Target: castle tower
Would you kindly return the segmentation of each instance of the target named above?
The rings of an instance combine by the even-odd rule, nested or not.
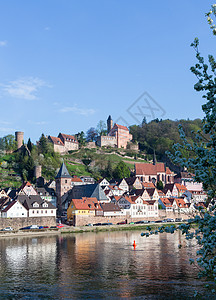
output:
[[[18,131],[16,132],[15,133],[15,139],[17,142],[17,149],[21,148],[23,144],[24,132]]]
[[[61,216],[62,212],[62,196],[66,193],[71,189],[71,180],[72,178],[69,173],[64,163],[65,162],[63,162],[59,171],[55,179],[56,181],[56,186],[57,204],[57,212],[58,216]]]
[[[113,127],[113,121],[111,117],[111,116],[110,114],[107,120],[107,136]]]
[[[37,165],[39,166],[35,166],[34,171],[34,176],[37,180],[37,178],[41,177],[42,173],[42,169],[41,165]]]

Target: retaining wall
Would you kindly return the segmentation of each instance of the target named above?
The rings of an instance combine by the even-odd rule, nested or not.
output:
[[[2,229],[6,227],[11,227],[15,230],[20,229],[20,228],[32,225],[45,226],[56,226],[56,218],[54,217],[30,217],[32,218],[26,217],[28,218],[0,218],[0,229]]]

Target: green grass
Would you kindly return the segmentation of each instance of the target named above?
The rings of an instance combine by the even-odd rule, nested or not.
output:
[[[74,165],[68,164],[66,161],[66,166],[68,170],[71,175],[82,176],[91,176],[91,172],[90,174],[86,169],[86,166],[79,164]]]

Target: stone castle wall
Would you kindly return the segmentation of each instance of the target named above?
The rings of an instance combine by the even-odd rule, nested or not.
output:
[[[16,230],[20,229],[20,228],[32,225],[45,226],[56,226],[56,218],[54,217],[30,217],[32,218],[26,217],[28,218],[0,218],[0,229],[2,229],[9,226]]]

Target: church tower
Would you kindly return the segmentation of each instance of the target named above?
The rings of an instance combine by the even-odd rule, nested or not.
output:
[[[62,196],[71,189],[71,177],[64,163],[65,162],[63,162],[59,171],[55,179],[56,181],[56,186],[57,204],[57,212],[58,216],[61,216],[62,212]]]
[[[110,114],[107,120],[107,136],[113,127],[113,121],[111,117],[111,116]]]

